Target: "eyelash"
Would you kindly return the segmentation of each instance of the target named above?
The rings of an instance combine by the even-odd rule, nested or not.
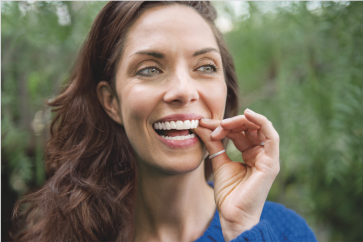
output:
[[[153,65],[149,65],[151,66],[146,66],[148,67],[143,68],[140,70],[136,72],[136,76],[137,75],[144,77],[149,77],[149,75],[141,74],[141,72],[147,69],[154,68],[158,70],[160,72],[162,71],[157,67],[159,66]]]
[[[159,67],[155,65],[151,65],[149,66],[148,66],[136,72],[136,76],[137,75],[145,77],[147,77],[150,75],[141,74],[141,72],[145,70],[150,68],[154,68],[158,70],[159,72],[163,72],[158,68]],[[214,74],[216,72],[220,69],[218,68],[213,63],[209,63],[211,64],[203,65],[197,68],[198,69],[202,67],[208,67],[208,66],[212,67],[213,71]]]
[[[204,65],[197,68],[198,69],[201,67],[205,67],[209,66],[212,67],[214,73],[218,71],[218,68],[216,67],[217,66],[212,63],[209,64],[205,65]]]

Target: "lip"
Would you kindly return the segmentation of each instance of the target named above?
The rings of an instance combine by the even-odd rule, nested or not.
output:
[[[179,121],[190,120],[198,120],[204,118],[202,115],[200,115],[192,113],[188,113],[186,114],[174,114],[166,116],[154,122],[155,123],[159,122],[174,121],[181,120]]]
[[[159,138],[160,141],[170,148],[174,149],[179,148],[189,148],[194,146],[199,140],[198,136],[185,140],[171,140],[165,139],[156,133],[155,129],[154,131],[155,135]],[[174,114],[166,116],[154,122],[155,123],[159,122],[174,121],[181,120],[179,121],[190,120],[198,120],[204,118],[204,116],[193,113],[189,113],[185,114]]]
[[[196,137],[184,140],[169,140],[165,139],[157,134],[154,129],[155,135],[157,135],[159,139],[159,140],[169,147],[170,148],[174,149],[177,148],[188,148],[192,147],[197,143],[199,139],[197,135]]]

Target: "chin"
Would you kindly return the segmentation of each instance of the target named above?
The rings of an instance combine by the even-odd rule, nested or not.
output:
[[[179,174],[183,174],[187,173],[192,172],[198,168],[199,168],[203,161],[202,155],[197,157],[195,157],[187,159],[182,159],[184,160],[178,159],[172,160],[168,162],[164,168],[164,170],[166,173],[175,175]]]
[[[144,160],[142,163],[151,168],[165,174],[172,175],[184,174],[189,172],[193,172],[195,170],[200,167],[205,157],[205,150],[201,147],[193,152],[188,151],[168,152],[161,155],[160,154],[156,155],[156,159],[151,160],[147,161]],[[149,158],[150,160],[150,155]]]

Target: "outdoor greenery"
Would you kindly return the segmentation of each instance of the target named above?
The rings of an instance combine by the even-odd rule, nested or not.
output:
[[[240,113],[247,107],[269,118],[280,135],[280,154],[281,170],[267,199],[281,203],[303,216],[316,234],[319,241],[362,241],[363,215],[362,166],[363,108],[362,104],[363,64],[363,2],[213,2],[221,15],[217,22],[221,28],[235,61],[241,93]],[[55,96],[61,85],[68,77],[77,52],[85,39],[93,20],[105,2],[1,2],[1,9],[1,102],[2,218],[4,235],[15,200],[29,190],[38,187],[45,182],[43,144],[49,137],[48,129],[52,114],[44,103]],[[234,160],[241,161],[241,156],[231,144],[227,152]]]

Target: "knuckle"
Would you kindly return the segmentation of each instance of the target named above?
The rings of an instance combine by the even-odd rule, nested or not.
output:
[[[262,115],[263,124],[264,123],[268,124],[266,123],[270,122],[266,117]]]
[[[276,140],[279,141],[280,141],[280,137],[279,134],[276,134]]]
[[[276,132],[274,132],[271,138],[273,141],[279,142],[280,141],[280,137],[278,133]]]

